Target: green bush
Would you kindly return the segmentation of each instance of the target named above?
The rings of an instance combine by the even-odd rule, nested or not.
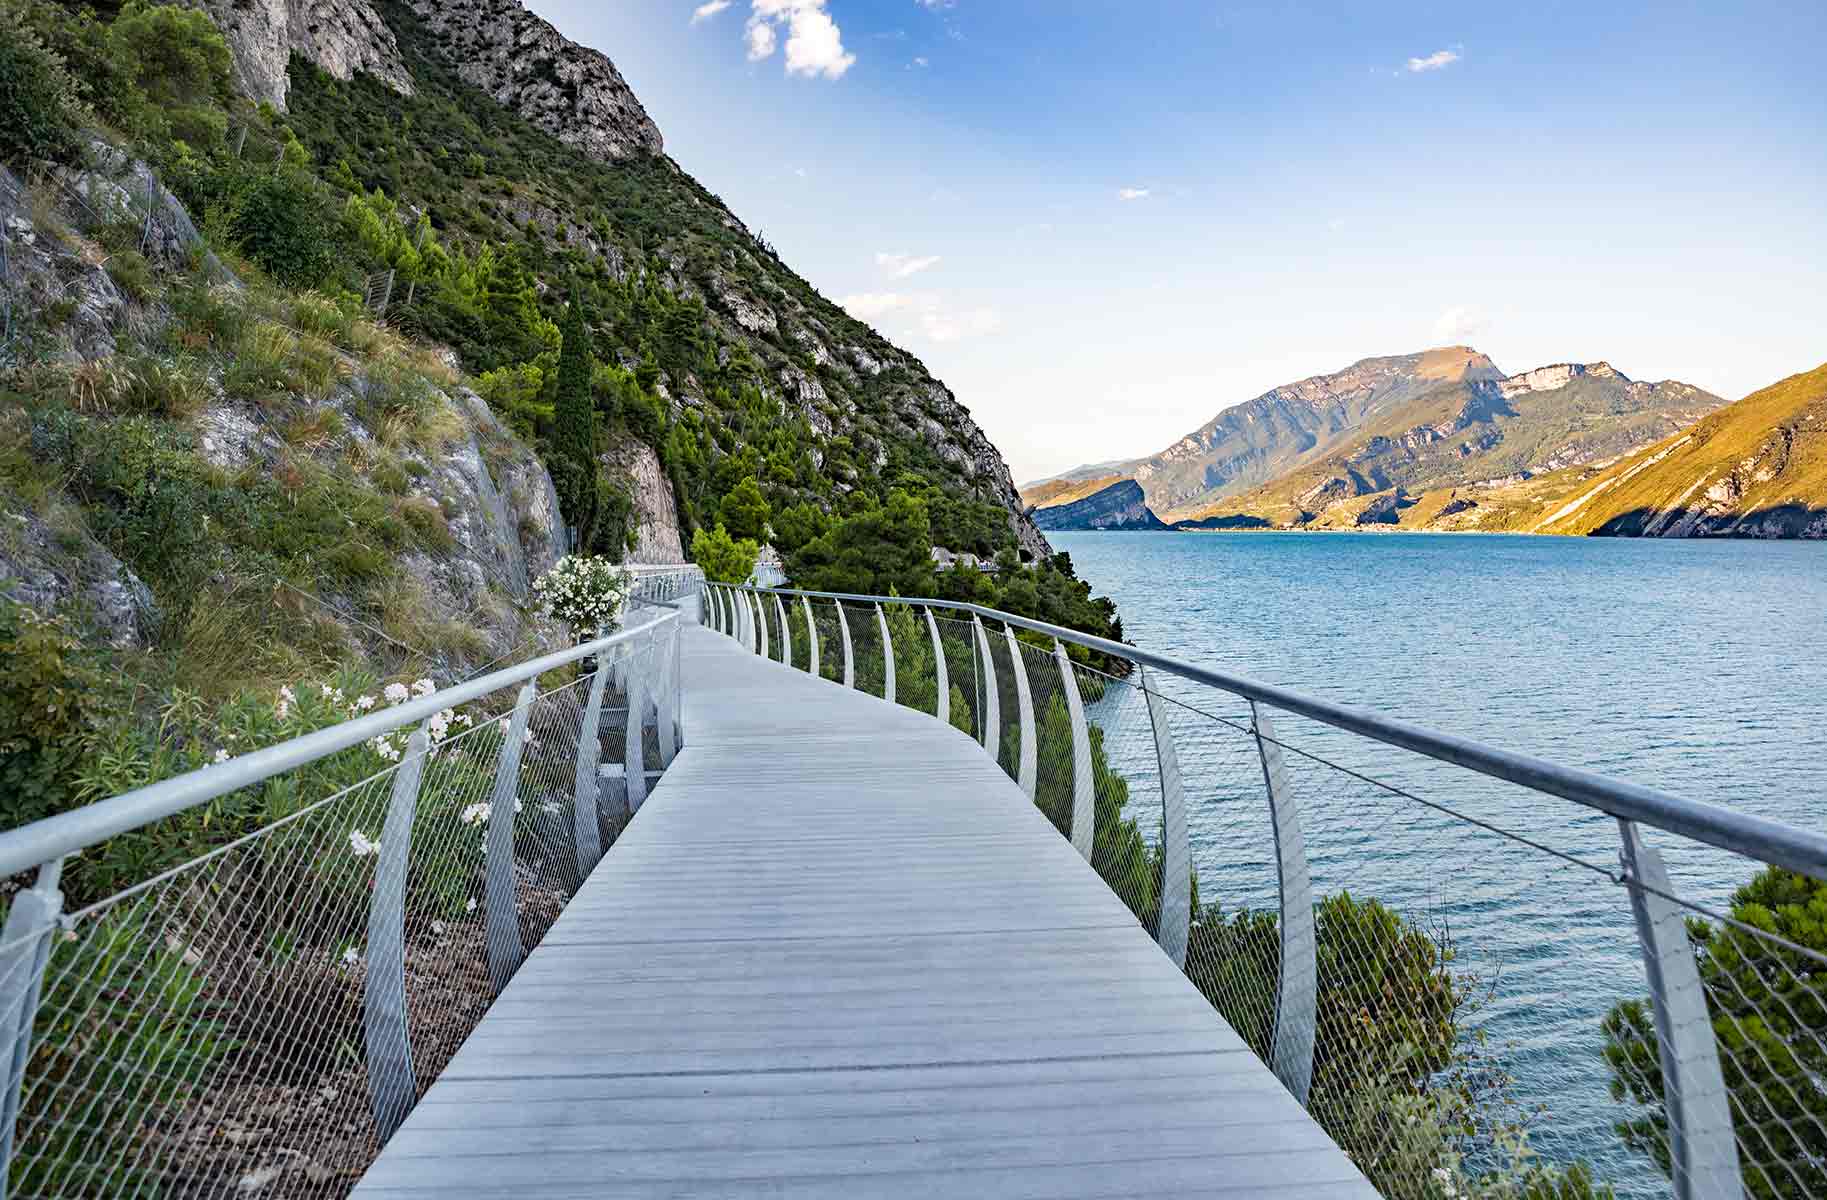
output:
[[[214,150],[224,142],[227,126],[226,108],[232,101],[232,59],[226,42],[208,15],[199,9],[129,0],[109,28],[108,45],[123,87],[112,101],[113,114],[123,126],[142,137],[161,141],[179,140],[198,150]]]
[[[69,808],[77,790],[76,774],[86,738],[97,721],[102,682],[77,637],[61,622],[0,596],[0,793],[6,797],[5,824],[14,827]]]
[[[711,581],[732,584],[744,584],[753,573],[760,547],[752,540],[734,540],[720,523],[713,531],[699,529],[694,535],[691,546],[691,557]]]
[[[81,127],[83,116],[75,84],[61,57],[46,45],[28,20],[29,6],[20,0],[0,0],[0,161],[17,164],[39,160],[66,163],[75,162],[82,146]]]

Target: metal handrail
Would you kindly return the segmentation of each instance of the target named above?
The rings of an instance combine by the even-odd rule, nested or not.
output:
[[[434,714],[594,656],[633,639],[650,637],[657,625],[680,620],[680,613],[671,610],[640,626],[496,671],[483,677],[276,745],[52,816],[0,834],[0,877],[31,869],[341,751],[397,729],[422,722]]]
[[[1619,819],[1635,821],[1827,881],[1827,835],[1450,734],[1347,705],[1340,704],[1131,645],[974,604],[923,598],[809,591],[740,585],[737,590],[839,601],[911,605],[942,609],[989,619],[1161,671],[1412,752],[1593,808]]]

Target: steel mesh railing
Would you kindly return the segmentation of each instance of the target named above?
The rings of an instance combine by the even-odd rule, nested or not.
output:
[[[0,1060],[10,1063],[4,1125],[7,1196],[343,1196],[550,926],[678,747],[678,614],[631,610],[631,630],[434,694],[337,699],[352,720],[0,836],[0,877],[38,865],[34,884],[14,895],[0,939]],[[87,851],[136,856],[153,865],[142,881],[64,913],[61,887],[64,858]],[[164,846],[191,846],[217,828],[216,846],[167,867]],[[636,589],[650,600],[688,588],[666,582]]]
[[[877,603],[902,609],[889,624],[899,700],[928,713],[944,660],[951,722],[971,731],[1158,940],[1202,993],[1386,1196],[1397,1197],[1827,1197],[1827,838],[1532,760],[1011,615],[935,601],[729,589],[831,613],[842,603],[853,631]],[[1689,867],[1746,881],[1724,912],[1697,883],[1672,881],[1664,853],[1678,878]],[[904,650],[903,635],[926,646],[937,631],[941,653]]]

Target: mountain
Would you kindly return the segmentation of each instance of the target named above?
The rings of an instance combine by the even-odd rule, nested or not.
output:
[[[1720,409],[1677,434],[1597,470],[1566,472],[1532,490],[1520,487],[1500,490],[1488,503],[1511,523],[1535,532],[1664,537],[1827,538],[1827,365],[1783,380]]]
[[[7,51],[33,65],[29,129],[0,123],[0,424],[0,554],[0,641],[26,610],[60,622],[101,663],[146,674],[150,696],[175,683],[219,701],[242,688],[342,670],[450,678],[532,648],[547,634],[529,583],[567,551],[671,562],[720,526],[816,564],[843,590],[971,589],[971,598],[1118,637],[1113,605],[1092,597],[1030,519],[1001,456],[956,397],[917,360],[819,294],[717,198],[666,156],[661,133],[612,62],[508,0],[203,0],[202,9],[105,5],[101,13],[35,0],[0,22]],[[996,573],[933,573],[931,549],[997,560]],[[562,353],[577,311],[587,358]]]
[[[1557,364],[1498,379],[1469,377],[1435,386],[1374,416],[1329,453],[1309,460],[1246,494],[1181,510],[1176,516],[1187,522],[1209,522],[1216,518],[1252,517],[1281,528],[1412,524],[1401,515],[1425,494],[1464,488],[1473,493],[1569,468],[1618,458],[1666,437],[1724,404],[1722,399],[1684,382],[1635,382],[1605,362],[1586,364]]]
[[[1146,505],[1142,488],[1134,480],[1122,479],[1088,491],[1072,490],[1057,495],[1051,502],[1037,507],[1032,514],[1037,525],[1044,531],[1087,530],[1164,530],[1170,528]]]
[[[1283,385],[1221,413],[1158,454],[1141,459],[1078,468],[1058,478],[1078,481],[1103,476],[1129,477],[1141,484],[1149,506],[1168,520],[1192,517],[1215,501],[1256,487],[1340,444],[1362,425],[1443,383],[1498,379],[1502,375],[1486,356],[1468,347],[1455,346],[1396,356],[1363,359],[1338,372]]]
[[[664,155],[662,135],[607,56],[573,43],[513,0],[321,0],[337,9],[378,14],[385,32],[368,53],[385,60],[390,45],[412,84],[396,87],[392,72],[344,74],[347,50],[326,63],[317,40],[294,41],[287,119],[319,162],[349,161],[358,185],[383,192],[436,227],[509,245],[541,281],[580,275],[622,367],[658,366],[653,386],[676,422],[691,428],[707,466],[737,445],[723,433],[762,418],[740,411],[745,387],[777,405],[793,436],[792,463],[758,463],[776,511],[804,501],[822,507],[857,489],[879,493],[910,472],[959,502],[994,505],[1006,532],[988,531],[973,513],[935,522],[935,541],[988,556],[1006,543],[1030,561],[1052,553],[1022,506],[1003,459],[954,395],[915,358],[854,319],[803,280],[721,202]],[[682,533],[709,522],[726,484],[708,478],[675,480]],[[641,294],[627,305],[597,302],[597,286]],[[411,133],[377,136],[376,123]],[[242,0],[215,0],[223,12]]]

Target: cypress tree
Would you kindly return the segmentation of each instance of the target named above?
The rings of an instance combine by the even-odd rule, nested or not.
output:
[[[598,501],[596,449],[596,416],[591,389],[591,349],[580,297],[575,286],[564,323],[557,375],[551,467],[562,513],[573,534],[574,549],[585,552],[593,541],[598,517]]]

